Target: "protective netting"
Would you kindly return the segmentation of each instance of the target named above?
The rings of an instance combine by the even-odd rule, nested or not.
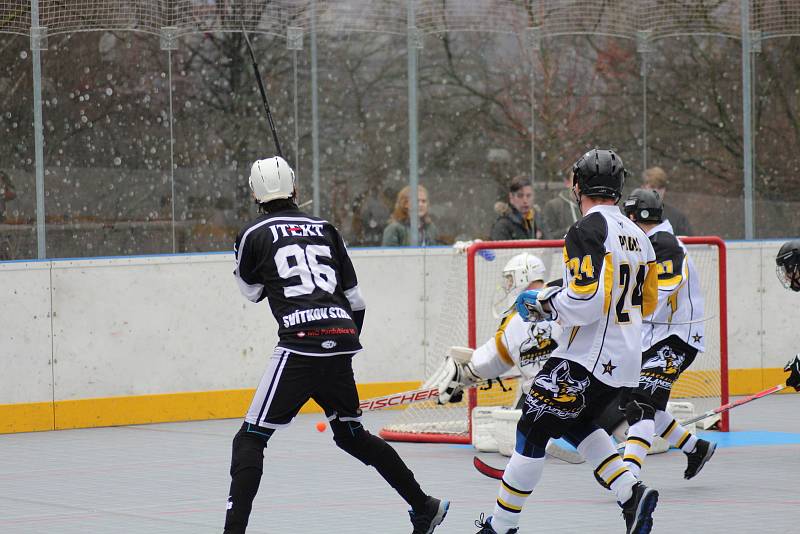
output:
[[[700,277],[705,299],[705,352],[698,355],[693,364],[674,385],[672,401],[691,401],[697,413],[718,407],[724,400],[721,369],[720,322],[725,313],[720,313],[719,249],[713,244],[692,244],[688,249]],[[494,383],[490,389],[478,389],[476,396],[470,404],[467,394],[461,403],[440,406],[432,402],[411,405],[397,416],[395,420],[383,429],[381,435],[390,440],[462,442],[469,442],[469,410],[475,406],[512,406],[518,396],[518,380],[511,380],[503,387]],[[479,346],[493,337],[502,315],[511,302],[502,287],[502,271],[509,259],[523,251],[537,255],[544,263],[546,269],[545,280],[551,280],[562,277],[563,263],[561,247],[528,247],[519,248],[491,249],[496,258],[490,262],[480,256],[475,255],[475,341]],[[446,307],[442,309],[436,323],[432,354],[445,354],[447,347],[454,345],[467,345],[469,338],[467,291],[467,257],[462,254],[454,254],[451,268],[454,275],[450,277],[446,289]],[[441,363],[437,358],[426,362],[426,378],[432,375]]]
[[[534,0],[525,2],[512,0],[415,0],[411,3],[394,0],[72,0],[39,0],[40,26],[46,26],[50,35],[78,31],[126,30],[159,33],[163,27],[177,27],[177,34],[211,31],[238,31],[244,24],[249,30],[284,36],[288,27],[310,29],[313,11],[317,32],[364,32],[405,33],[409,25],[409,11],[414,13],[414,23],[423,35],[454,31],[472,31],[517,33],[527,28],[536,28],[540,36],[587,34],[612,35],[634,39],[641,31],[653,38],[690,34],[718,34],[738,38],[741,34],[740,2],[736,0],[638,0]],[[800,3],[777,0],[750,0],[750,28],[765,37],[800,34]],[[31,25],[31,0],[0,0],[0,33],[29,34]]]

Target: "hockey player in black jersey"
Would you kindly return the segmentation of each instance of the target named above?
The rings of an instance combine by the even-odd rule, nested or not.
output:
[[[784,286],[796,292],[800,292],[800,240],[790,240],[782,245],[776,257],[776,270],[778,278]],[[783,371],[791,373],[786,381],[787,386],[792,387],[797,391],[800,391],[800,355],[796,355],[794,359],[787,363]]]
[[[673,385],[704,348],[704,298],[698,275],[684,245],[676,237],[669,221],[663,218],[663,202],[655,190],[635,189],[624,203],[624,211],[647,235],[655,250],[658,269],[658,305],[642,331],[642,369],[638,387],[631,390],[625,403],[625,414],[629,426],[624,458],[627,467],[638,477],[655,435],[660,435],[674,447],[681,449],[687,455],[687,466],[683,477],[690,479],[697,475],[716,450],[716,444],[697,437],[680,425],[666,410]]]
[[[359,336],[363,324],[365,305],[358,286],[355,270],[341,236],[330,222],[303,213],[297,208],[294,172],[280,156],[256,161],[252,166],[249,184],[261,214],[240,230],[235,245],[235,278],[243,295],[253,303],[267,299],[279,327],[279,339],[241,427],[233,440],[230,472],[232,479],[228,501],[224,534],[240,534],[245,532],[254,499],[262,476],[264,450],[276,429],[287,426],[305,403],[312,398],[325,410],[337,446],[367,465],[372,465],[411,507],[410,514],[414,534],[430,534],[446,515],[450,503],[428,496],[422,491],[413,474],[391,446],[363,428],[351,359],[361,348]]]

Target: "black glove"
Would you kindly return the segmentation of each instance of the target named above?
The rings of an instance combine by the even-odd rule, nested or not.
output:
[[[793,387],[796,391],[800,391],[800,355],[796,355],[794,360],[788,362],[784,368],[784,371],[791,373],[786,380],[786,386]]]

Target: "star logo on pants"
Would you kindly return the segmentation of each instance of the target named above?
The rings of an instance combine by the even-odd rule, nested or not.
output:
[[[701,340],[703,336],[700,335],[696,333],[696,334],[693,335],[692,338],[695,343],[700,343]]]
[[[604,364],[603,365],[603,369],[602,374],[607,374],[611,375],[613,374],[613,370],[617,368],[619,366],[614,366],[611,361],[608,362]]]

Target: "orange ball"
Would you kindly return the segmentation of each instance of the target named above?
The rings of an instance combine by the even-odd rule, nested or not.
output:
[[[326,430],[327,426],[325,422],[324,421],[320,421],[316,423],[316,427],[317,431],[322,432],[323,432]]]

